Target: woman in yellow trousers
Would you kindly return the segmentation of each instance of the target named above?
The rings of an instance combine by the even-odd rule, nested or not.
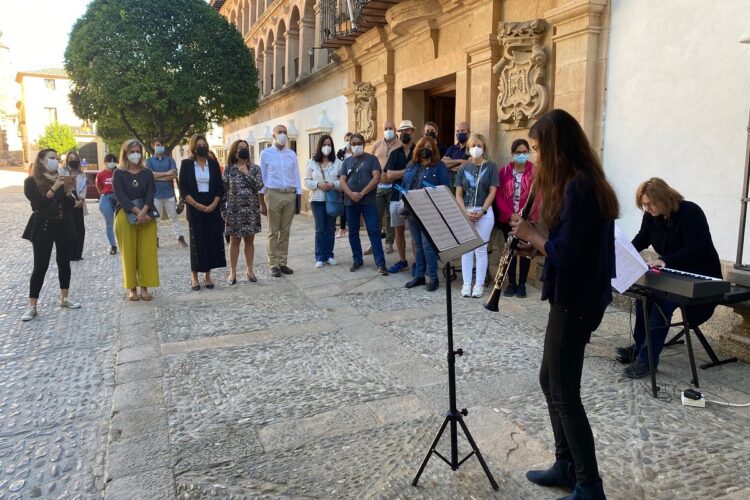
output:
[[[136,140],[132,139],[125,142],[121,148],[119,165],[112,178],[113,190],[118,203],[114,224],[121,255],[124,288],[129,289],[129,301],[151,300],[152,296],[148,291],[149,287],[159,286],[159,279],[157,249],[157,231],[154,207],[155,182],[152,171],[144,167],[143,146]],[[140,286],[140,295],[136,292]]]

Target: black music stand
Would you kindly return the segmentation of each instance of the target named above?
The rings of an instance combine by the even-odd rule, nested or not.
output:
[[[469,412],[465,409],[458,410],[456,400],[455,357],[463,355],[463,349],[454,349],[453,336],[451,285],[452,268],[450,261],[454,258],[480,246],[485,243],[457,205],[450,191],[444,185],[406,192],[402,196],[407,207],[417,219],[422,228],[444,264],[443,271],[445,282],[448,353],[449,395],[449,410],[445,413],[445,418],[411,484],[416,486],[433,453],[450,466],[453,471],[457,471],[461,465],[473,455],[477,457],[493,489],[497,491],[499,487],[463,419]],[[451,451],[449,459],[436,450],[438,444],[449,423]],[[459,460],[458,451],[458,429],[459,425],[472,449],[471,453]]]

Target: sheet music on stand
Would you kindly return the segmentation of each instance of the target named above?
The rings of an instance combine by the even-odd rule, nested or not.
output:
[[[458,205],[452,193],[446,185],[413,190],[402,193],[402,197],[412,213],[418,220],[437,250],[440,260],[445,263],[481,246],[485,243],[472,224]]]
[[[648,271],[648,266],[639,253],[632,244],[630,240],[616,223],[615,226],[615,245],[616,267],[616,278],[611,279],[611,285],[621,294],[626,291]]]

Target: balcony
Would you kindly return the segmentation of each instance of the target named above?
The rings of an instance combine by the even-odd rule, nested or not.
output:
[[[321,45],[325,48],[334,49],[353,44],[358,36],[373,27],[386,25],[385,14],[388,8],[400,2],[398,0],[321,0]]]

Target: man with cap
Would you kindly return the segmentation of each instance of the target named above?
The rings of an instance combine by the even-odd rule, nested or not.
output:
[[[400,148],[396,149],[389,156],[384,171],[387,181],[394,183],[389,208],[391,225],[395,230],[395,242],[400,259],[387,270],[391,273],[396,273],[408,268],[406,257],[405,237],[406,219],[400,213],[400,208],[404,205],[400,204],[401,195],[394,185],[400,185],[405,172],[406,166],[411,160],[415,144],[413,139],[414,127],[410,120],[403,120],[398,127]]]
[[[392,191],[392,185],[385,179],[385,175],[381,173],[381,182],[378,184],[376,198],[377,203],[379,227],[381,234],[385,228],[386,238],[385,254],[389,254],[393,252],[393,246],[395,233],[390,223],[389,205]],[[395,125],[391,120],[386,120],[383,126],[383,138],[375,142],[371,148],[370,153],[377,158],[383,171],[387,162],[388,158],[393,151],[400,148],[401,144],[396,136]],[[364,253],[369,256],[372,252],[372,246]]]

